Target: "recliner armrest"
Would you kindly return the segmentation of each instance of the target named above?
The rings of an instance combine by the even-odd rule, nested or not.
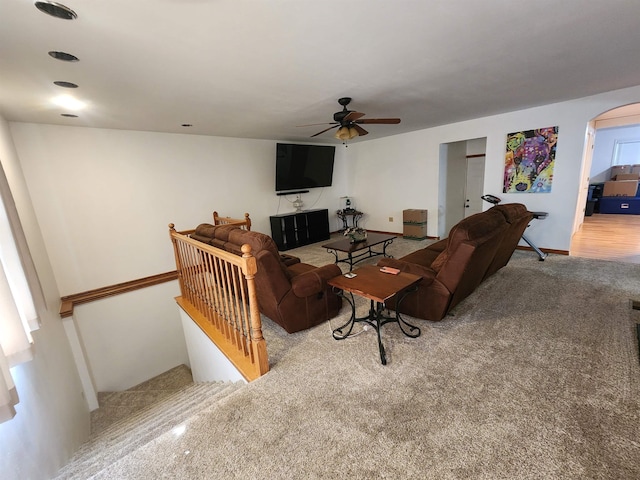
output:
[[[428,267],[397,259],[389,258],[383,258],[376,264],[381,267],[386,266],[396,268],[403,272],[422,276],[423,278],[421,285],[428,285],[433,282],[438,273],[429,267]]]
[[[341,270],[336,264],[329,264],[295,276],[291,279],[292,291],[298,297],[303,298],[323,292],[327,286],[327,280],[335,277],[341,275]]]
[[[281,261],[287,266],[293,265],[301,262],[299,258],[288,254],[279,253]]]

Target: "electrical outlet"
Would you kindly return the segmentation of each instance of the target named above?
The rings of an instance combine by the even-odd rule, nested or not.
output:
[[[391,217],[387,217],[389,218],[389,222],[393,222],[394,221],[393,217],[389,216]]]

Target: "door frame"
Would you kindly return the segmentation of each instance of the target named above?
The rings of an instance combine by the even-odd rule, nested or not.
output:
[[[482,155],[486,158],[486,137],[475,138],[440,144],[439,159],[439,188],[438,201],[439,205],[438,212],[438,238],[445,238],[448,234],[448,229],[464,218],[468,158]],[[486,170],[486,161],[482,178],[478,179],[482,187],[480,191],[484,191],[484,174]]]

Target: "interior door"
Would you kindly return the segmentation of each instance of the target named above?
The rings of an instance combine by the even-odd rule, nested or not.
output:
[[[485,155],[475,155],[467,157],[465,196],[465,205],[464,214],[465,218],[474,214],[481,212],[483,208],[481,196],[483,195],[484,183]]]

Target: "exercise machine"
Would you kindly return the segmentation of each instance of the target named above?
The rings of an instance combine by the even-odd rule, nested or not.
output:
[[[544,261],[548,254],[541,251],[523,232],[522,238],[537,254],[540,261]],[[481,198],[491,204],[496,205],[500,203],[501,199],[493,195],[482,195]],[[548,216],[548,212],[531,212],[534,219],[543,220]]]

